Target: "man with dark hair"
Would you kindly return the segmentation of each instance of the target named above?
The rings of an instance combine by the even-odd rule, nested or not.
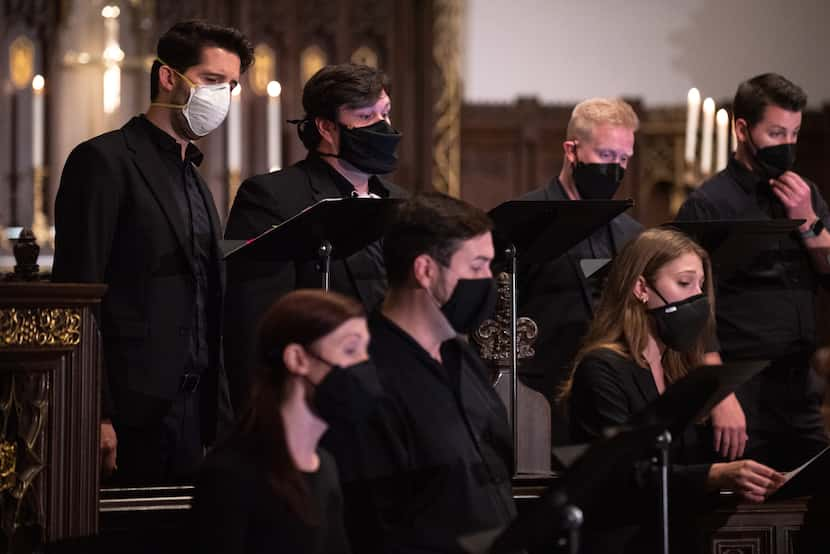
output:
[[[780,75],[770,73],[755,77],[739,85],[733,104],[737,149],[727,168],[711,178],[689,196],[677,215],[678,220],[713,220],[728,219],[768,220],[785,218],[805,220],[799,229],[759,255],[750,265],[730,276],[717,276],[717,325],[723,360],[760,359],[770,360],[769,367],[738,391],[738,398],[746,415],[748,439],[745,455],[780,470],[793,469],[828,443],[820,409],[823,399],[823,384],[810,365],[816,344],[816,319],[815,298],[818,284],[828,284],[830,239],[826,226],[830,224],[830,211],[815,185],[793,171],[797,141],[807,97],[800,88]]]
[[[511,492],[512,458],[511,435],[504,406],[494,391],[482,362],[459,333],[468,333],[493,312],[497,293],[490,267],[494,254],[490,220],[483,212],[459,200],[438,194],[415,197],[402,205],[385,236],[383,247],[390,287],[381,308],[370,319],[370,351],[382,394],[367,422],[360,424],[348,442],[337,435],[343,430],[333,425],[323,443],[336,457],[344,489],[348,527],[354,552],[459,552],[458,536],[507,526],[516,514]]]
[[[202,458],[205,445],[213,443],[219,428],[232,419],[220,345],[224,272],[219,253],[220,223],[212,197],[196,168],[203,156],[191,141],[210,133],[222,123],[229,109],[231,92],[252,60],[252,47],[237,30],[197,21],[179,22],[161,37],[151,79],[152,101],[146,114],[134,117],[122,128],[84,142],[73,150],[65,165],[55,205],[56,241],[53,280],[65,282],[100,282],[108,285],[98,319],[103,337],[104,363],[101,444],[105,474],[116,469],[116,439],[119,484],[158,483],[190,479]]]
[[[364,65],[343,64],[324,67],[309,79],[303,90],[304,118],[298,122],[298,134],[308,150],[307,158],[283,170],[248,178],[240,187],[233,204],[225,231],[225,239],[250,239],[293,216],[322,199],[357,197],[396,198],[406,196],[403,190],[378,176],[394,172],[397,165],[396,149],[401,136],[390,124],[391,104],[388,79],[381,71]],[[267,307],[280,296],[296,288],[320,287],[320,275],[313,263],[255,262],[230,260],[228,264],[228,290],[226,298],[226,317],[225,352],[233,403],[238,407],[246,401],[253,361],[255,325]],[[331,263],[330,289],[358,299],[369,311],[378,305],[385,291],[385,273],[379,245],[374,244],[346,259]]]

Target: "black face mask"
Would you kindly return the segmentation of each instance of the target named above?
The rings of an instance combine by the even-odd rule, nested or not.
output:
[[[328,423],[336,419],[353,419],[367,414],[372,405],[371,398],[378,391],[372,386],[376,381],[376,375],[373,362],[368,360],[347,366],[339,366],[328,361],[316,354],[309,351],[311,356],[330,366],[330,370],[319,384],[313,385],[311,393],[306,395],[306,400],[311,410],[319,417]]]
[[[494,312],[497,299],[497,288],[494,278],[482,278],[480,279],[459,279],[453,292],[448,300],[440,307],[441,311],[455,331],[459,333],[469,333]]]
[[[770,179],[776,179],[786,172],[791,170],[794,166],[796,155],[796,143],[788,143],[759,148],[755,145],[747,128],[747,136],[754,152],[753,157],[763,176]]]
[[[611,199],[616,192],[624,176],[625,169],[618,163],[584,163],[577,160],[573,167],[573,176],[576,187],[582,199]]]
[[[402,137],[387,121],[381,120],[369,126],[350,128],[338,123],[340,131],[340,142],[339,153],[335,156],[346,161],[362,172],[372,175],[383,175],[393,172],[397,168],[398,160],[396,149]]]
[[[646,311],[653,319],[658,337],[667,347],[679,352],[687,352],[693,348],[698,340],[709,318],[710,309],[708,297],[704,294],[695,295],[678,302],[669,303],[655,287],[650,286],[663,301],[665,305]]]

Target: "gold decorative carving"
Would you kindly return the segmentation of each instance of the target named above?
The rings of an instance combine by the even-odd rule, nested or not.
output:
[[[0,376],[0,470],[0,528],[8,541],[22,528],[41,527],[45,524],[42,504],[38,500],[39,475],[45,466],[45,429],[49,405],[50,373],[42,372],[25,374],[8,372]]]
[[[472,341],[478,348],[481,358],[490,365],[500,368],[509,368],[511,363],[512,336],[511,313],[511,300],[510,275],[502,271],[497,277],[498,289],[498,297],[494,319],[487,319],[476,329],[472,336]],[[525,317],[520,317],[517,322],[518,344],[518,361],[531,358],[535,355],[534,344],[538,334],[538,326],[532,319]]]
[[[19,36],[9,45],[9,56],[10,78],[13,85],[20,90],[29,87],[34,74],[35,47],[31,40],[24,36]]]
[[[366,65],[374,68],[378,68],[379,62],[379,57],[376,51],[370,47],[365,45],[362,45],[353,52],[350,58],[351,63]]]
[[[328,58],[324,50],[319,45],[310,45],[301,51],[300,60],[301,77],[303,85],[318,71],[328,63]]]
[[[17,450],[15,444],[4,440],[0,440],[0,492],[10,489],[16,485],[16,462]]]
[[[460,198],[460,113],[461,109],[460,44],[462,13],[462,0],[434,0],[433,37],[433,61],[437,70],[436,81],[439,92],[433,109],[435,118],[433,133],[433,161],[432,184],[435,189]]]
[[[81,333],[81,310],[69,308],[0,308],[0,347],[19,346],[73,346],[80,343]]]
[[[267,86],[269,82],[275,79],[276,72],[275,67],[276,63],[274,51],[268,45],[261,43],[256,46],[254,50],[254,63],[250,70],[248,79],[252,90],[258,95],[263,96],[267,94]]]

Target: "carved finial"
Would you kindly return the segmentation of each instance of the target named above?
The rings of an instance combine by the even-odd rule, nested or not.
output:
[[[498,368],[506,368],[510,366],[511,361],[511,291],[509,274],[503,272],[497,276],[498,290],[498,299],[494,319],[485,320],[472,335],[472,340],[478,348],[481,358],[490,365],[494,365]],[[533,347],[538,334],[538,326],[532,319],[525,317],[520,317],[517,322],[518,342],[518,361],[531,358],[536,354]]]
[[[39,266],[37,262],[40,250],[33,233],[30,229],[24,228],[21,232],[18,238],[14,242],[13,251],[16,262],[14,273],[8,275],[8,280],[23,281],[33,281],[39,279]]]

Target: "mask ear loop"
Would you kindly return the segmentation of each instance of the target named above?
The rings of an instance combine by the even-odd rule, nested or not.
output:
[[[656,287],[655,285],[647,280],[646,282],[647,286],[653,290],[664,303],[666,305],[670,304],[669,303]]]
[[[188,78],[183,74],[177,70],[171,65],[165,62],[159,58],[155,58],[159,63],[170,68],[173,72],[184,80],[190,87],[192,91],[197,85]],[[151,102],[150,106],[155,106],[159,107],[175,109],[182,109],[186,107],[188,103],[182,104],[176,104],[156,102]]]

